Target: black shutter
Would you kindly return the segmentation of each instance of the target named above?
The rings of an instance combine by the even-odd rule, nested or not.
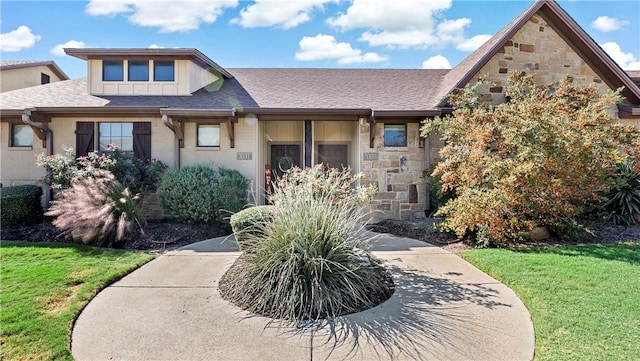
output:
[[[94,151],[94,122],[77,122],[75,134],[76,134],[76,156],[86,156],[89,152]]]
[[[133,147],[134,155],[139,158],[149,160],[151,159],[151,122],[133,122]]]

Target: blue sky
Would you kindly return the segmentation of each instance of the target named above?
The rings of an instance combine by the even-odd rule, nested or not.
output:
[[[0,60],[54,60],[72,78],[86,76],[86,66],[84,61],[63,55],[61,47],[109,47],[130,48],[165,47],[197,48],[223,67],[345,67],[370,68],[444,68],[453,67],[490,36],[494,34],[530,5],[534,1],[408,0],[206,0],[164,1],[160,0],[19,1],[1,0],[0,5]],[[603,0],[562,0],[558,2],[623,69],[640,69],[640,0],[615,1]]]

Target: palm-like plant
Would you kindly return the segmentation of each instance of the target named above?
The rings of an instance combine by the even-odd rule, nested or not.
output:
[[[601,206],[606,215],[605,220],[617,225],[625,225],[636,224],[640,219],[640,174],[634,171],[633,162],[627,162],[618,164],[614,173],[610,178],[613,183],[611,187],[601,193],[603,199]]]

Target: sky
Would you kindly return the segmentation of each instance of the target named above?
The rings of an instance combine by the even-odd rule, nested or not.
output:
[[[180,1],[150,0],[33,1],[28,0],[0,0],[0,60],[54,60],[70,78],[86,77],[85,61],[65,55],[62,49],[66,47],[135,48],[196,48],[223,67],[368,68],[452,68],[534,2],[531,0],[264,0],[184,0]],[[597,43],[625,70],[640,69],[640,0],[559,0],[558,2]]]

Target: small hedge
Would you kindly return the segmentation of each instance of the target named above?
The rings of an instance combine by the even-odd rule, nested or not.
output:
[[[244,252],[252,252],[256,237],[263,235],[263,225],[271,221],[273,216],[273,206],[254,206],[243,210],[232,215],[230,219],[230,222],[232,229],[240,250]]]
[[[229,224],[224,220],[245,206],[247,202],[247,189],[248,181],[239,171],[223,168],[214,169],[206,165],[194,165],[171,170],[166,173],[157,190],[157,194],[162,206],[168,209],[175,218],[183,223],[204,225],[215,222],[221,225]]]
[[[10,227],[33,224],[42,220],[43,211],[41,205],[41,197],[43,192],[41,187],[34,185],[20,185],[0,188],[0,208],[1,220],[0,222],[2,227]]]

